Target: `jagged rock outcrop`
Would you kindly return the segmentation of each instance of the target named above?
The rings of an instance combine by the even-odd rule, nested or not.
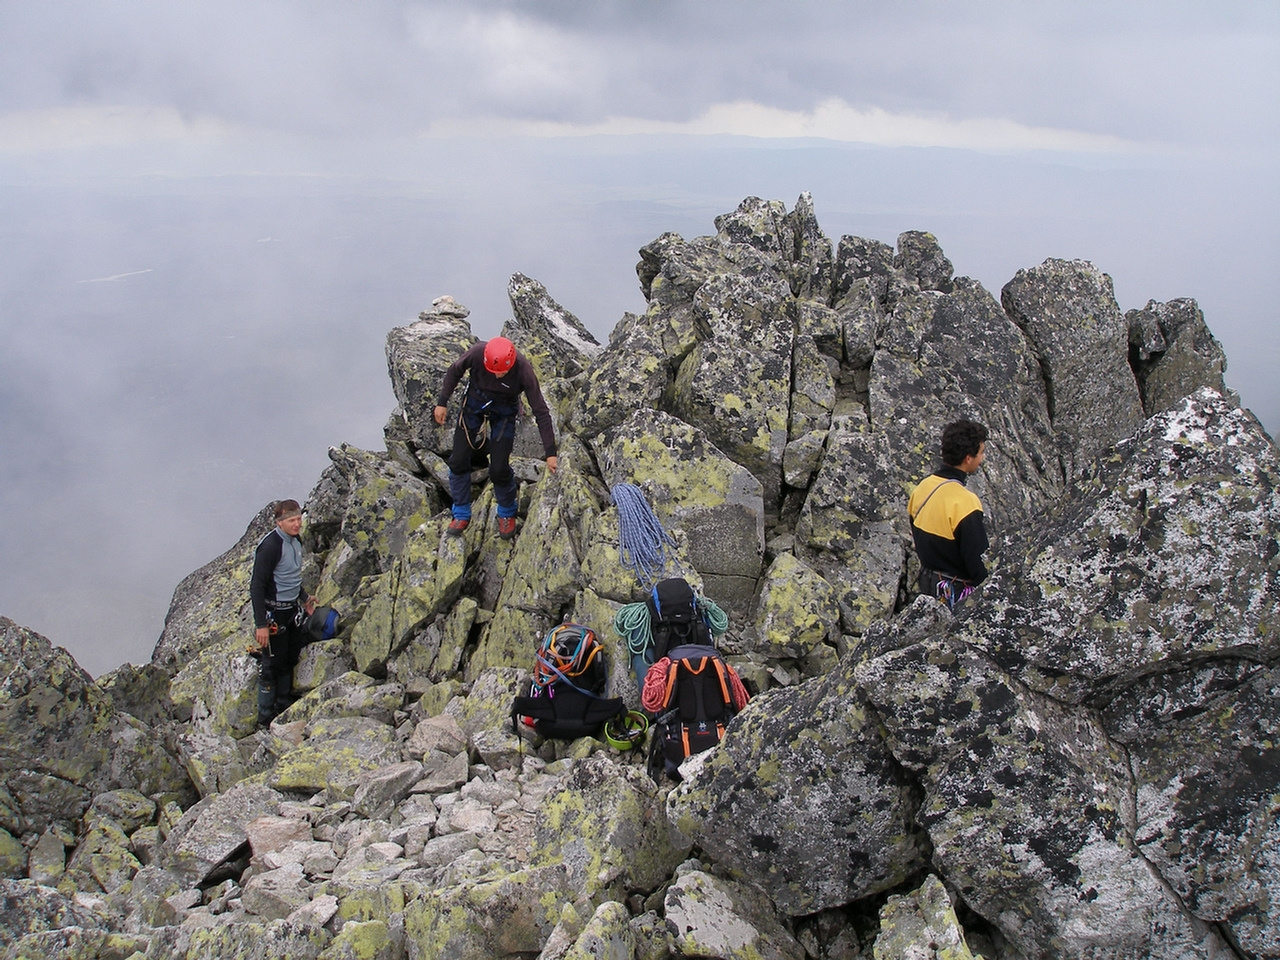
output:
[[[398,405],[385,426],[386,451],[336,447],[307,504],[307,580],[344,614],[340,637],[308,648],[294,678],[300,699],[265,730],[254,731],[247,586],[252,549],[271,523],[264,509],[236,546],[180,583],[152,663],[93,682],[43,638],[1,621],[7,676],[1,694],[0,874],[2,956],[424,958],[915,957],[1239,956],[1280,958],[1277,714],[1280,498],[1276,446],[1221,381],[1226,362],[1192,300],[1119,313],[1108,277],[1089,263],[1053,260],[1019,273],[997,297],[956,272],[933,234],[827,240],[807,194],[794,207],[749,197],[702,238],[665,234],[642,248],[637,272],[648,308],[621,319],[604,347],[536,281],[517,273],[507,287],[514,316],[501,328],[534,362],[559,431],[559,470],[548,474],[531,417],[522,422],[513,463],[522,484],[518,538],[498,540],[483,469],[467,534],[446,537],[449,429],[431,419],[443,370],[473,339],[466,307],[447,297],[387,337],[388,369]],[[759,692],[717,748],[686,763],[679,786],[650,780],[642,756],[593,741],[542,742],[508,716],[541,635],[565,618],[594,626],[614,667],[608,693],[638,703],[614,615],[649,586],[624,561],[615,485],[635,483],[671,536],[664,573],[688,577],[729,615],[723,650]],[[940,425],[964,415],[992,428],[987,464],[972,480],[993,535],[992,578],[955,614],[911,589],[917,572],[903,505],[912,483],[933,467]]]
[[[1136,375],[1145,413],[1151,416],[1176,406],[1182,398],[1204,385],[1238,400],[1225,384],[1226,356],[1205,323],[1202,311],[1193,299],[1178,299],[1165,303],[1151,301],[1142,309],[1129,311],[1124,315],[1129,329],[1130,361]]]
[[[0,876],[31,879],[97,896],[126,884],[158,842],[156,815],[195,801],[194,790],[174,751],[174,726],[165,714],[168,682],[149,668],[122,667],[97,683],[75,663],[69,653],[38,634],[0,617],[0,661],[3,665],[0,703]],[[145,690],[153,699],[141,699]]]
[[[1273,736],[1280,718],[1263,704],[1275,687],[1280,638],[1276,628],[1280,460],[1253,417],[1206,389],[1120,444],[1041,521],[1023,561],[999,572],[983,589],[984,599],[953,619],[927,598],[869,637],[828,676],[801,689],[813,700],[795,708],[793,691],[762,696],[741,716],[733,734],[672,796],[674,820],[720,861],[757,878],[775,902],[798,914],[855,899],[851,881],[896,885],[928,850],[930,867],[1023,956],[1078,956],[1091,948],[1118,955],[1201,956],[1228,949],[1223,930],[1250,956],[1275,956],[1280,949],[1274,858],[1280,847],[1280,822],[1273,799],[1280,787],[1280,757]],[[910,823],[925,834],[880,863],[822,833],[857,819],[857,838],[887,856]],[[774,836],[761,828],[765,806],[775,806],[793,828],[781,842],[798,848],[779,857]],[[1195,546],[1209,529],[1230,531],[1211,553]],[[844,744],[842,722],[865,739]],[[802,875],[788,877],[778,863],[802,866]],[[859,771],[855,781],[833,759]]]
[[[1020,270],[1002,291],[1002,303],[1009,317],[1024,330],[1035,355],[1045,372],[1050,418],[1059,437],[1066,472],[1069,477],[1088,464],[1101,450],[1131,433],[1144,417],[1135,376],[1128,363],[1129,328],[1116,303],[1111,278],[1086,261],[1068,261],[1051,258],[1036,268]]]

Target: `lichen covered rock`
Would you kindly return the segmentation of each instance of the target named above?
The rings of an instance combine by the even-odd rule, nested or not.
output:
[[[662,798],[655,783],[635,768],[619,766],[603,758],[594,757],[576,764],[560,793],[547,798],[534,841],[532,859],[534,863],[563,863],[569,867],[569,882],[581,897],[621,899],[630,890],[649,890],[657,887],[686,855],[689,848],[675,844],[666,827]]]
[[[880,915],[880,931],[874,945],[874,960],[906,960],[918,956],[935,956],[944,960],[974,960],[947,892],[935,875],[930,874],[918,889],[908,894],[890,896]]]
[[[889,890],[922,867],[928,846],[913,823],[919,799],[882,737],[874,717],[856,702],[850,668],[844,665],[826,678],[758,697],[732,722],[719,746],[668,797],[668,815],[677,830],[731,873],[759,885],[782,910],[791,915],[809,914]]]
[[[64,649],[54,646],[44,637],[0,616],[0,758],[0,774],[15,807],[12,826],[22,832],[44,830],[51,822],[76,820],[88,806],[95,790],[107,788],[111,750],[112,702]]]
[[[691,870],[683,874],[667,891],[664,904],[667,920],[678,955],[717,957],[733,960],[804,960],[805,951],[776,919],[768,901],[750,886],[717,878],[699,870]]]
[[[748,197],[704,238],[664,234],[639,251],[644,313],[624,316],[603,348],[539,282],[516,273],[507,286],[514,316],[501,328],[535,365],[557,429],[560,469],[549,472],[532,417],[517,424],[518,535],[500,540],[486,470],[473,472],[473,522],[462,537],[446,536],[451,428],[431,418],[444,370],[473,339],[465,307],[446,297],[387,338],[388,367],[398,404],[384,427],[385,453],[338,446],[307,501],[304,582],[343,614],[339,636],[307,648],[293,679],[298,701],[257,730],[247,589],[254,546],[273,524],[264,508],[234,548],[180,583],[151,665],[117,670],[95,684],[44,639],[0,621],[7,673],[0,689],[0,873],[30,877],[0,885],[5,956],[420,958],[917,957],[1207,956],[1279,956],[1276,729],[1277,453],[1268,436],[1221,386],[1223,360],[1193,300],[1151,305],[1121,318],[1107,276],[1087,262],[1051,261],[1018,274],[998,299],[954,269],[933,234],[908,230],[895,244],[844,236],[833,254],[806,193],[794,205]],[[611,671],[605,694],[639,705],[629,652],[612,621],[662,576],[684,576],[728,615],[720,647],[757,692],[718,746],[684,762],[677,786],[644,774],[645,756],[592,739],[545,741],[511,724],[511,701],[527,684],[538,640],[566,619],[595,629]],[[918,570],[904,507],[911,486],[936,466],[940,426],[963,415],[991,428],[986,463],[970,480],[992,535],[991,578],[954,612],[913,588]],[[669,537],[654,569],[630,564],[622,543],[639,519],[612,501],[622,482],[637,485]]]
[[[1226,655],[1266,660],[1280,650],[1280,555],[1274,538],[1280,527],[1280,464],[1273,444],[1250,414],[1208,389],[1187,400],[1180,409],[1152,418],[1134,437],[1111,450],[1081,482],[1076,492],[1030,531],[1025,560],[998,571],[982,589],[991,599],[992,614],[974,622],[968,636],[1028,683],[1075,702],[1101,698],[1161,666],[1168,667]]]

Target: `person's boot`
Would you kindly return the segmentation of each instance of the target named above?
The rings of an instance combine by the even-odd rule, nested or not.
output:
[[[515,517],[498,517],[497,522],[498,532],[501,539],[505,540],[509,540],[515,537],[517,522]]]
[[[275,704],[276,696],[276,687],[271,677],[260,673],[257,698],[257,727],[264,729],[269,726],[276,714]]]

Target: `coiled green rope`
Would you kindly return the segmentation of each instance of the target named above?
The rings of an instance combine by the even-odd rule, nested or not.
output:
[[[635,656],[643,654],[652,643],[651,623],[647,605],[643,602],[634,602],[622,606],[615,615],[614,628],[618,635],[626,640],[629,653]],[[728,629],[728,615],[713,601],[698,594],[696,601],[699,609],[704,612],[713,639],[719,639]]]
[[[713,639],[719,639],[727,631],[729,622],[727,614],[713,601],[699,595],[697,601],[700,609],[704,610]]]
[[[652,637],[650,619],[646,604],[641,601],[623,605],[617,612],[614,619],[614,627],[617,634],[625,639],[630,655],[637,656],[643,654],[652,643]]]

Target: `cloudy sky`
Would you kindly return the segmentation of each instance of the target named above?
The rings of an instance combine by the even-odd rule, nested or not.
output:
[[[194,4],[163,0],[7,0],[0,8],[0,614],[46,634],[93,673],[148,659],[177,581],[233,544],[261,505],[278,496],[305,498],[337,443],[377,448],[393,402],[382,353],[385,334],[447,292],[469,306],[477,335],[492,336],[509,314],[504,285],[515,271],[537,278],[603,340],[624,312],[644,309],[634,271],[638,248],[666,230],[697,237],[747,195],[785,201],[811,191],[824,233],[894,240],[903,229],[932,230],[957,268],[992,289],[1049,256],[1090,259],[1113,277],[1121,308],[1195,296],[1229,357],[1228,380],[1273,434],[1280,426],[1280,342],[1269,292],[1280,252],[1277,153],[1280,126],[1280,5],[1273,2],[661,2],[451,2],[280,0]]]

